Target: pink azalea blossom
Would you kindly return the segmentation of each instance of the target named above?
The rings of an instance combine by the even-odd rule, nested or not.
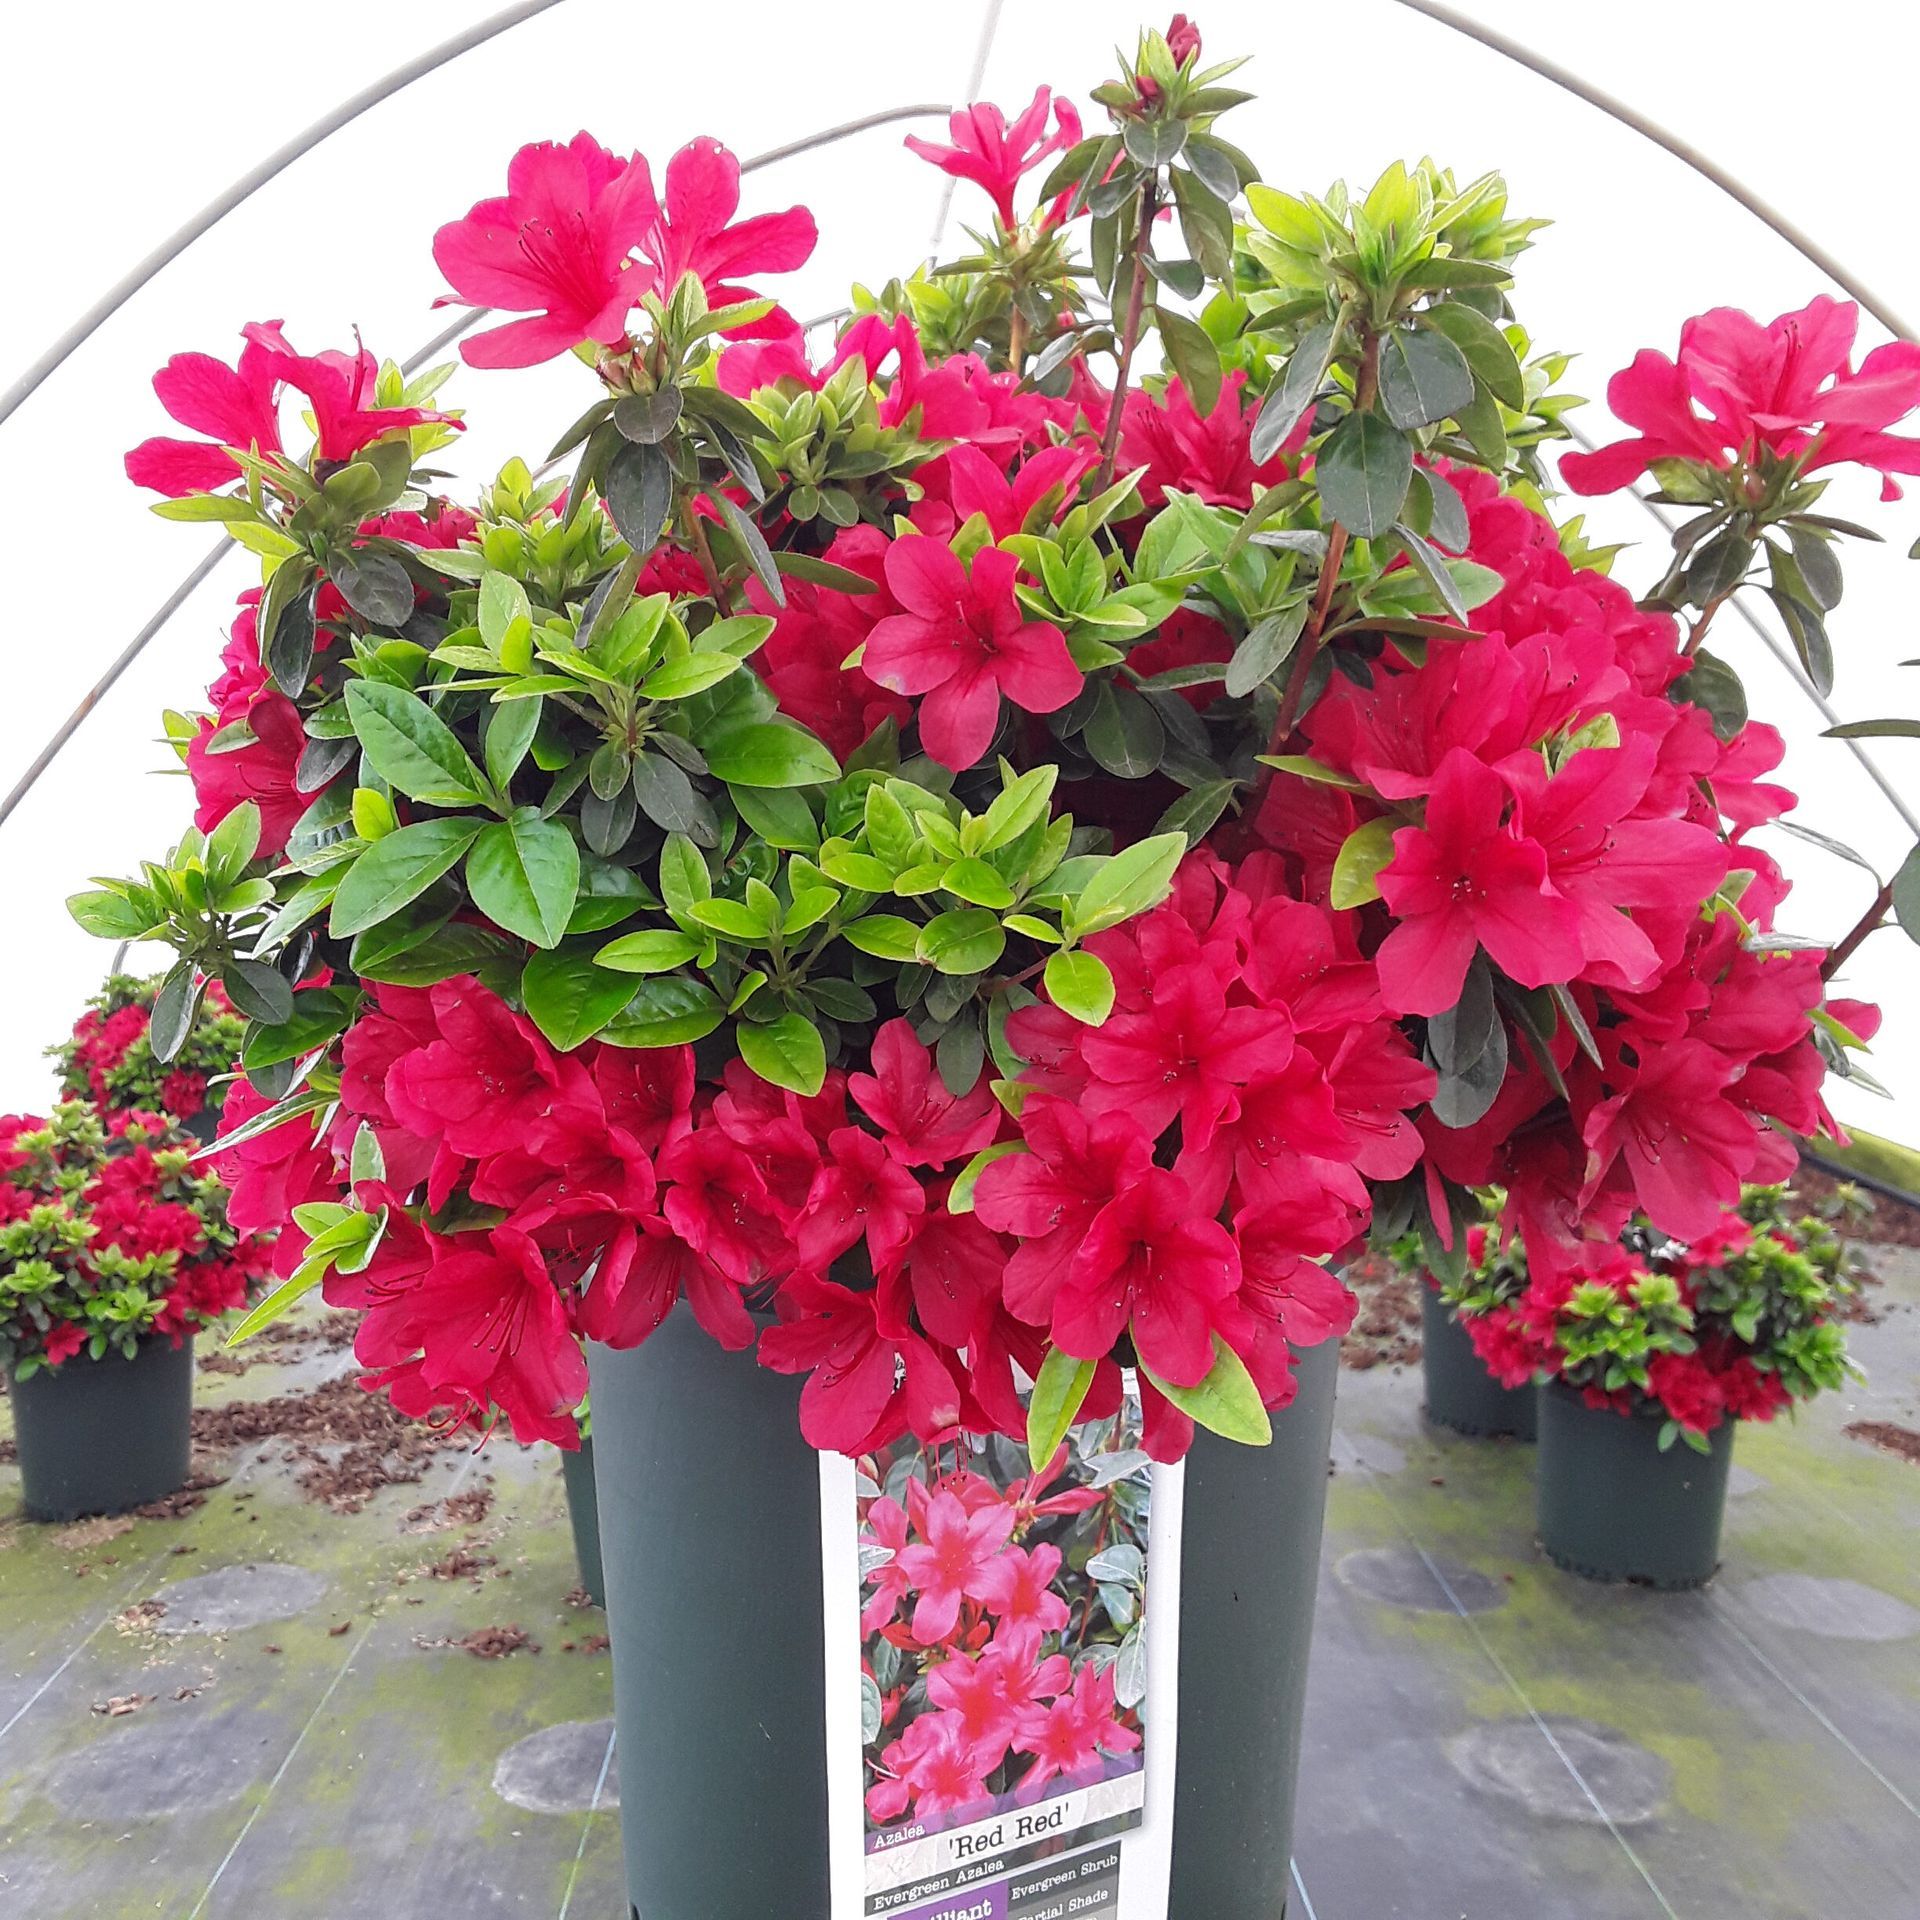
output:
[[[951,176],[977,183],[991,196],[1000,222],[1009,229],[1017,223],[1013,197],[1021,179],[1051,156],[1076,144],[1081,139],[1081,122],[1075,106],[1041,86],[1030,103],[1010,125],[999,107],[981,102],[952,113],[948,127],[952,144],[944,146],[915,135],[906,136],[906,147]],[[1051,134],[1047,131],[1050,106],[1055,120]]]
[[[970,1512],[956,1493],[942,1490],[929,1496],[917,1523],[923,1539],[901,1550],[895,1560],[917,1598],[911,1625],[914,1636],[924,1647],[942,1643],[954,1632],[963,1600],[984,1600],[993,1581],[989,1569],[1009,1540],[1014,1515],[1001,1503]]]

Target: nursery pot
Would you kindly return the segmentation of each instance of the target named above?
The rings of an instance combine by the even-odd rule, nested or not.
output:
[[[1266,1448],[1241,1447],[1204,1432],[1198,1434],[1187,1465],[1181,1597],[1177,1768],[1169,1920],[1282,1920],[1291,1886],[1291,1840],[1305,1692],[1321,1548],[1338,1360],[1338,1341],[1330,1340],[1296,1354],[1299,1388],[1294,1402],[1273,1417],[1274,1441]]]
[[[829,1920],[819,1479],[816,1456],[798,1432],[799,1380],[773,1374],[715,1344],[682,1308],[637,1350],[590,1349],[600,1519],[612,1654],[630,1920]],[[1297,1401],[1276,1417],[1270,1449],[1241,1449],[1202,1433],[1190,1457],[1186,1487],[1178,1763],[1169,1920],[1279,1920],[1286,1910],[1295,1776],[1324,1505],[1337,1353],[1330,1342],[1301,1355]]]
[[[1519,1388],[1504,1387],[1489,1374],[1474,1348],[1469,1333],[1433,1288],[1423,1284],[1421,1288],[1422,1362],[1428,1418],[1436,1424],[1466,1435],[1480,1437],[1507,1436],[1530,1442],[1538,1437],[1538,1390],[1531,1382]]]
[[[593,1606],[605,1607],[605,1587],[601,1549],[592,1438],[583,1438],[577,1451],[561,1450],[562,1473],[582,1588]]]
[[[161,1498],[179,1489],[190,1477],[193,1344],[155,1340],[142,1343],[131,1360],[112,1350],[97,1361],[83,1353],[10,1385],[25,1511],[33,1520],[66,1522],[86,1515],[117,1513]]]
[[[1629,1415],[1587,1406],[1578,1391],[1556,1381],[1542,1388],[1536,1505],[1541,1545],[1555,1565],[1593,1580],[1639,1582],[1663,1589],[1695,1589],[1716,1571],[1736,1423],[1725,1419],[1709,1437],[1710,1452],[1702,1454],[1680,1439],[1663,1453],[1657,1445],[1665,1414],[1649,1405]]]

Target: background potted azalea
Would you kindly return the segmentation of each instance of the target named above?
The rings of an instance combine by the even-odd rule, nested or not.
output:
[[[1715,1570],[1737,1422],[1767,1420],[1843,1383],[1852,1372],[1838,1315],[1851,1289],[1844,1246],[1823,1219],[1791,1213],[1784,1187],[1756,1187],[1706,1235],[1682,1244],[1637,1221],[1614,1248],[1594,1246],[1574,1268],[1482,1306],[1469,1294],[1460,1308],[1477,1348],[1496,1378],[1511,1386],[1542,1378],[1538,1513],[1542,1544],[1555,1563],[1597,1579],[1633,1579],[1666,1588],[1700,1586]]]
[[[174,1492],[189,1476],[193,1334],[241,1305],[267,1263],[266,1246],[230,1225],[221,1183],[190,1163],[195,1143],[169,1117],[135,1111],[103,1114],[83,1101],[68,1100],[44,1120],[11,1115],[0,1122],[0,1365],[10,1385],[26,1512],[40,1521],[122,1511]]]
[[[1395,1249],[1404,1264],[1411,1262],[1421,1279],[1422,1361],[1426,1413],[1432,1421],[1464,1434],[1535,1440],[1538,1428],[1537,1396],[1530,1365],[1515,1383],[1503,1343],[1514,1302],[1527,1291],[1525,1248],[1516,1238],[1502,1242],[1497,1230],[1481,1223],[1468,1230],[1466,1263],[1463,1270],[1441,1277],[1417,1268],[1417,1244]],[[1495,1195],[1489,1209],[1497,1217],[1500,1207]]]
[[[89,1001],[68,1039],[47,1050],[57,1066],[62,1097],[88,1100],[105,1114],[130,1110],[167,1113],[203,1143],[213,1138],[229,1084],[237,1068],[245,1025],[216,981],[204,991],[186,1035],[178,1041],[163,1027],[164,1060],[156,1056],[153,1025],[162,979],[113,974]],[[163,1023],[173,1009],[161,1007]]]
[[[1187,1462],[1172,1913],[1246,1913],[1284,1887],[1337,1336],[1353,1309],[1330,1266],[1368,1230],[1457,1276],[1490,1185],[1542,1284],[1563,1279],[1635,1214],[1695,1236],[1790,1151],[1773,1127],[1821,1123],[1820,1080],[1862,1043],[1860,1011],[1827,1008],[1820,957],[1772,931],[1785,881],[1746,834],[1792,801],[1763,777],[1780,751],[1700,644],[1735,563],[1767,535],[1832,560],[1809,443],[1691,539],[1714,566],[1678,565],[1641,605],[1544,513],[1542,452],[1571,404],[1507,303],[1534,222],[1510,217],[1503,183],[1396,165],[1366,193],[1280,194],[1220,130],[1239,95],[1180,18],[1094,91],[1101,128],[1043,90],[1014,121],[977,106],[928,155],[990,196],[970,254],[869,293],[819,347],[746,279],[797,265],[814,239],[802,209],[738,220],[738,164],[704,139],[654,173],[588,138],[534,145],[434,250],[456,294],[510,315],[464,347],[476,368],[574,356],[598,386],[540,478],[516,461],[469,507],[435,497],[418,463],[460,431],[434,373],[410,383],[368,354],[306,356],[254,324],[214,421],[199,358],[171,362],[156,390],[204,439],[147,441],[128,465],[174,518],[225,520],[266,562],[234,625],[210,713],[181,738],[200,813],[170,862],[75,897],[84,925],[174,945],[173,1005],[217,978],[249,1023],[222,1151],[247,1217],[284,1219],[276,1311],[314,1288],[364,1315],[356,1350],[395,1402],[573,1446],[591,1364],[634,1905],[732,1920],[825,1898],[816,1447],[856,1455],[1009,1436],[1043,1469],[1075,1424],[1113,1419],[1133,1373],[1152,1459]],[[296,453],[276,410],[289,390],[308,401],[318,437]],[[721,1859],[695,1839],[721,1802],[748,1810]],[[1732,455],[1697,442],[1698,487],[1722,486]]]

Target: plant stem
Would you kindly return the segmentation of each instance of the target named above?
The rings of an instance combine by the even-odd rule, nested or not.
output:
[[[1336,523],[1330,533],[1310,614],[1300,637],[1266,751],[1270,755],[1280,755],[1299,718],[1312,668],[1319,653],[1349,539],[1347,528]],[[1380,339],[1369,329],[1363,333],[1362,353],[1355,381],[1354,411],[1369,411],[1377,395]],[[1241,818],[1249,833],[1275,771],[1265,767]]]
[[[1684,656],[1691,658],[1697,653],[1713,620],[1720,609],[1732,599],[1739,588],[1735,587],[1709,602],[1703,609],[1699,618],[1690,628],[1683,650]]]
[[[1881,925],[1893,899],[1893,881],[1889,880],[1882,886],[1867,910],[1838,944],[1829,953],[1821,968],[1822,980],[1831,980],[1869,935]]]
[[[1024,367],[1027,327],[1026,320],[1016,301],[1011,308],[1009,320],[1009,365],[1011,371],[1017,379],[1022,376]]]
[[[722,616],[730,616],[733,611],[732,596],[714,557],[704,520],[697,511],[693,503],[689,503],[687,512],[692,540]]]
[[[1138,223],[1130,249],[1132,280],[1119,346],[1116,380],[1102,442],[1102,456],[1095,483],[1095,492],[1103,491],[1113,481],[1132,361],[1142,331],[1147,277],[1146,258],[1150,250],[1152,224],[1158,207],[1158,175],[1148,177],[1140,190]]]

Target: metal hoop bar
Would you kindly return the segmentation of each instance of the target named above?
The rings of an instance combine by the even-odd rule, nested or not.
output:
[[[105,671],[52,736],[0,804],[0,822],[3,826],[90,714],[185,601],[206,580],[235,542],[224,537],[174,590]],[[741,164],[743,175],[866,131],[901,120],[946,115],[952,109],[940,104],[924,104],[881,111],[845,122],[749,158]],[[490,314],[491,308],[469,308],[401,363],[404,371],[412,374]]]
[[[434,47],[356,93],[248,171],[145,258],[94,304],[0,398],[0,423],[4,423],[23,402],[114,313],[186,249],[262,186],[354,119],[412,83],[519,24],[560,4],[562,0],[520,0]]]
[[[1893,307],[1819,243],[1730,172],[1654,120],[1543,55],[1436,0],[1392,0],[1397,4],[1475,41],[1577,97],[1650,140],[1733,198],[1835,282],[1897,337],[1910,341],[1920,338]]]

